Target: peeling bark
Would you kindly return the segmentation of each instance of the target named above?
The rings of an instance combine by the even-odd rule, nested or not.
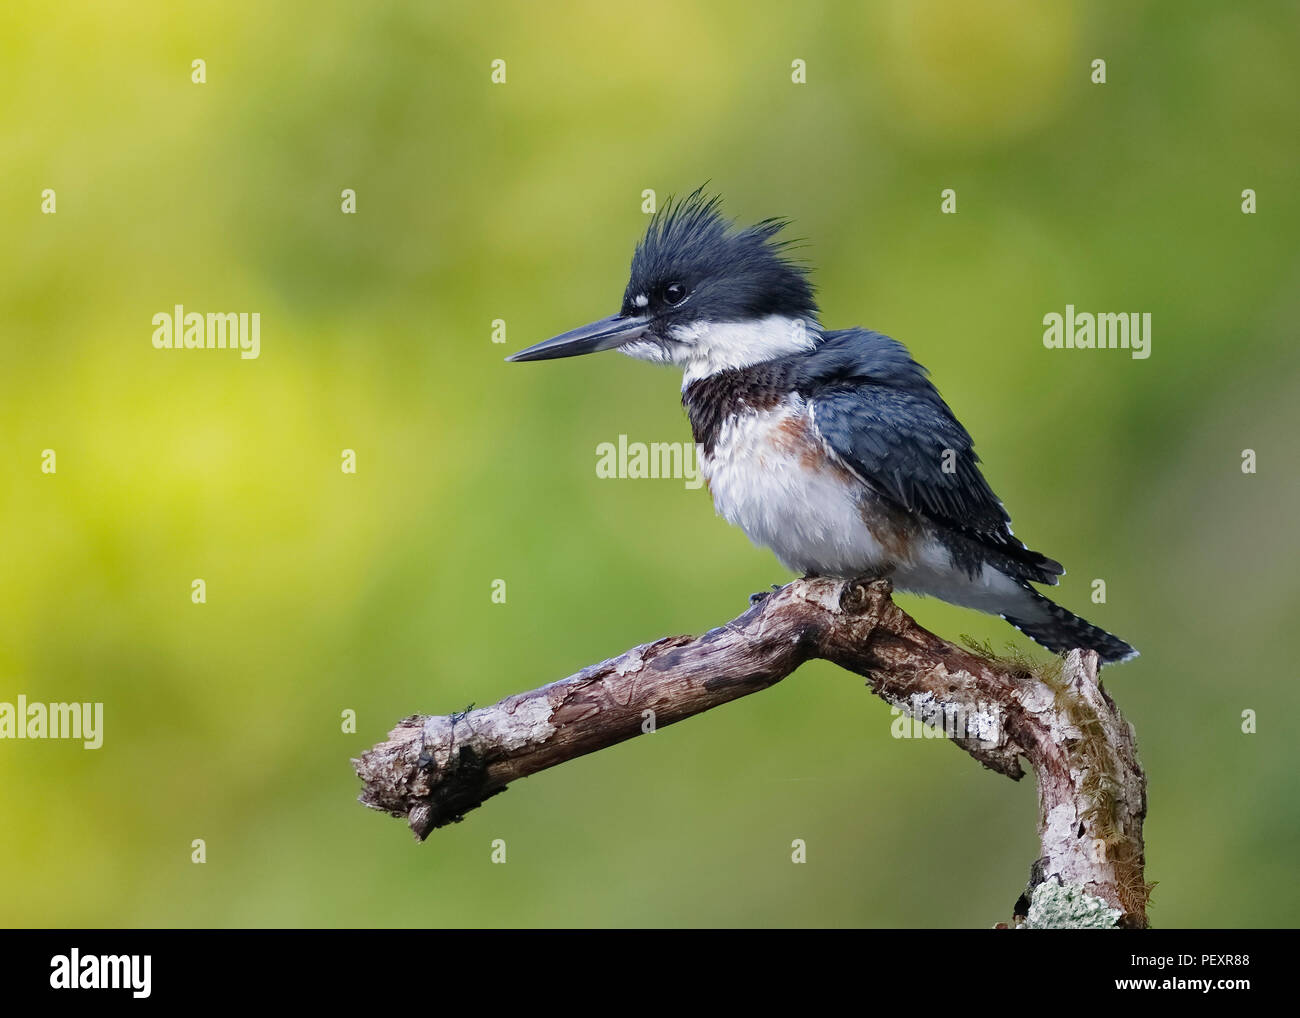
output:
[[[1142,825],[1146,811],[1145,778],[1137,760],[1135,735],[1099,682],[1095,653],[1072,650],[1059,678],[958,647],[923,629],[891,601],[889,581],[806,578],[781,587],[731,622],[696,638],[676,636],[645,644],[541,688],[508,697],[493,706],[445,716],[410,716],[353,764],[364,785],[360,802],[403,818],[421,841],[435,828],[458,821],[512,781],[761,690],[785,678],[808,659],[823,658],[864,677],[872,691],[906,713],[946,729],[952,741],[986,767],[1018,781],[1024,759],[1038,777],[1040,857],[1033,866],[1029,886],[1014,910],[1018,921],[1027,915],[1035,887],[1053,878],[1119,910],[1118,926],[1143,927],[1147,922]]]

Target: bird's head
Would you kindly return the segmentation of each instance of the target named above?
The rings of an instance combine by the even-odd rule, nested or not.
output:
[[[739,230],[720,215],[720,199],[697,190],[682,200],[669,203],[655,215],[633,255],[630,276],[618,313],[535,345],[508,357],[512,361],[541,360],[616,349],[639,359],[685,366],[689,378],[754,363],[814,346],[818,330],[815,298],[804,268],[785,257],[786,244],[774,239],[786,221],[770,219]]]

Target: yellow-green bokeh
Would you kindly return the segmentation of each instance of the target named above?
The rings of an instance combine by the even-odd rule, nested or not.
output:
[[[597,479],[597,442],[687,440],[676,375],[610,354],[563,364],[505,365],[503,353],[616,309],[647,187],[663,198],[710,180],[736,217],[793,216],[831,326],[868,325],[907,341],[971,431],[1022,538],[1068,565],[1060,599],[1141,647],[1144,657],[1105,676],[1137,730],[1150,781],[1148,857],[1155,925],[1292,925],[1296,919],[1296,561],[1300,209],[1297,204],[1300,27],[1284,3],[371,3],[135,2],[55,5],[10,0],[0,23],[0,700],[103,701],[105,746],[0,741],[0,923],[23,925],[989,925],[1006,917],[1035,854],[1033,781],[1010,784],[941,742],[891,739],[889,710],[848,673],[812,665],[769,692],[525,781],[420,846],[395,821],[359,808],[349,761],[405,714],[489,703],[655,637],[717,625],[784,572],[680,482]],[[262,314],[262,356],[153,350],[151,317],[173,307]],[[1153,314],[1153,356],[1043,349],[1041,318],[1065,307]],[[899,600],[942,635],[1019,639],[1000,621],[929,601]],[[958,215],[939,214],[939,193],[957,190]],[[358,450],[358,474],[340,472],[341,449]],[[190,603],[192,578],[207,580],[207,604]],[[808,864],[791,865],[792,839],[808,843]],[[508,864],[489,863],[494,838],[507,841]],[[1258,474],[1241,473],[1242,449],[1257,450]],[[340,214],[340,190],[351,187],[359,213]],[[57,214],[40,214],[43,189],[57,190]],[[492,320],[507,321],[508,345],[490,342]],[[507,84],[490,83],[491,60],[506,60]],[[1244,188],[1258,192],[1258,214],[1241,214]],[[340,733],[342,710],[358,712],[358,733]],[[45,448],[57,450],[57,475],[40,473]],[[490,602],[493,579],[507,580],[507,604]],[[207,864],[190,863],[194,838],[207,841]],[[206,60],[207,83],[191,83],[192,59]],[[792,60],[806,60],[807,84],[791,83]],[[1109,603],[1089,603],[1098,576]]]

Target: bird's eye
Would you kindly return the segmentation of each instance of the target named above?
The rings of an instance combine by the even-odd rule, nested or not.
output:
[[[689,294],[686,285],[680,282],[671,282],[664,287],[664,298],[668,304],[675,306],[681,304]]]

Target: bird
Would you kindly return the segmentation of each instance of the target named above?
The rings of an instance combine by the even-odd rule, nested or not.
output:
[[[742,228],[723,215],[721,198],[700,188],[659,208],[635,248],[619,312],[518,351],[507,361],[530,362],[615,350],[639,360],[679,367],[683,372],[682,397],[699,461],[717,512],[795,573],[835,578],[886,577],[900,590],[999,616],[1049,651],[1094,650],[1103,665],[1126,661],[1139,654],[1130,644],[1070,612],[1032,586],[1058,584],[1062,564],[1029,548],[1013,534],[1009,515],[981,472],[971,436],[903,343],[868,328],[823,328],[808,266],[790,256],[793,243],[778,236],[791,221],[773,217]]]

